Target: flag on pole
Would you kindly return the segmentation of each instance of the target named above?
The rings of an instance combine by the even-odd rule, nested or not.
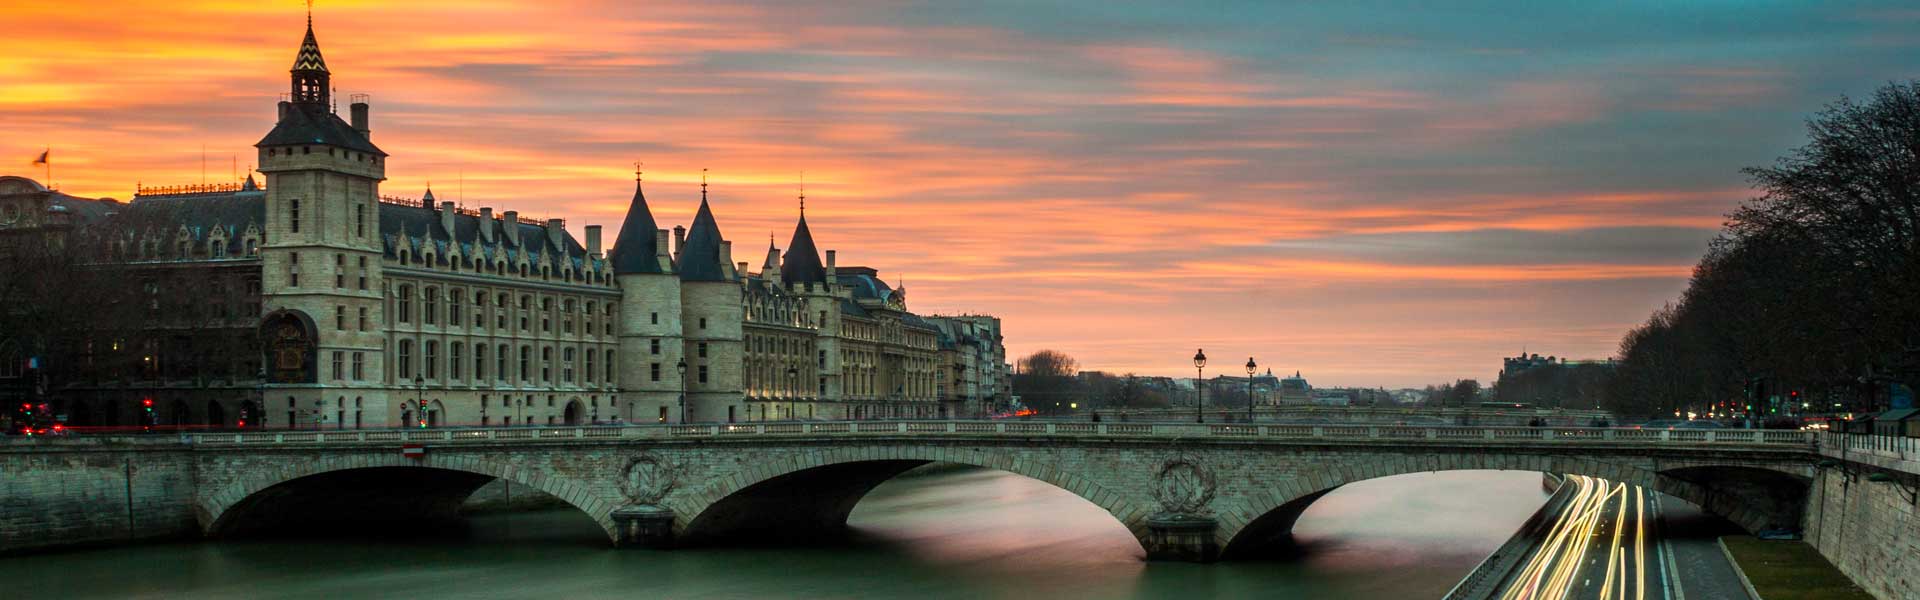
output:
[[[50,149],[48,149],[36,158],[32,164],[36,166],[48,164],[50,157]]]

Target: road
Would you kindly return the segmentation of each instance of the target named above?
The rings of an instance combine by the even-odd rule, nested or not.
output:
[[[1586,476],[1569,475],[1566,484],[1576,486],[1574,493],[1548,533],[1498,596],[1503,600],[1672,600],[1676,598],[1669,551],[1656,534],[1659,511],[1658,495],[1639,487]]]

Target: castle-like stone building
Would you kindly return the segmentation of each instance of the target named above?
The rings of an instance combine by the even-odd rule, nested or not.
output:
[[[94,268],[120,270],[147,310],[137,334],[97,334],[71,355],[89,367],[69,370],[46,391],[72,425],[201,424],[216,426],[319,427],[564,424],[595,422],[718,422],[979,416],[1008,396],[999,320],[982,316],[923,317],[908,311],[904,287],[889,286],[874,268],[837,265],[835,251],[818,251],[803,210],[784,254],[770,244],[757,272],[735,257],[703,189],[691,226],[667,229],[655,220],[639,181],[611,252],[603,252],[600,225],[585,226],[585,244],[575,240],[560,219],[531,220],[514,211],[470,210],[435,200],[430,189],[416,202],[382,195],[389,154],[373,143],[369,103],[355,97],[346,120],[335,112],[331,76],[309,23],[275,125],[256,145],[263,182],[139,190],[131,202],[72,197],[21,177],[0,178],[0,230],[77,232],[69,251],[88,253]],[[0,361],[13,363],[42,352],[0,333]],[[22,368],[5,368],[0,376],[30,377]]]

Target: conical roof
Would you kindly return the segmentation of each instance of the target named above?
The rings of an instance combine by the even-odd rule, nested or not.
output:
[[[657,243],[656,238],[658,227],[652,215],[642,190],[642,184],[636,180],[636,189],[609,258],[616,274],[651,273],[664,273],[657,255]]]
[[[291,70],[296,72],[307,71],[328,72],[320,50],[310,21],[304,39]]]
[[[802,212],[787,251],[782,260],[781,273],[783,281],[790,283],[825,283],[827,278],[805,217]]]
[[[721,257],[722,236],[707,201],[703,199],[679,255],[678,271],[683,281],[727,281],[726,269]]]

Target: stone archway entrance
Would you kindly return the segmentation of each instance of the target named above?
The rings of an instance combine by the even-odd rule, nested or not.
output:
[[[564,410],[564,423],[567,425],[581,425],[585,417],[585,409],[583,403],[577,398],[569,401]]]

